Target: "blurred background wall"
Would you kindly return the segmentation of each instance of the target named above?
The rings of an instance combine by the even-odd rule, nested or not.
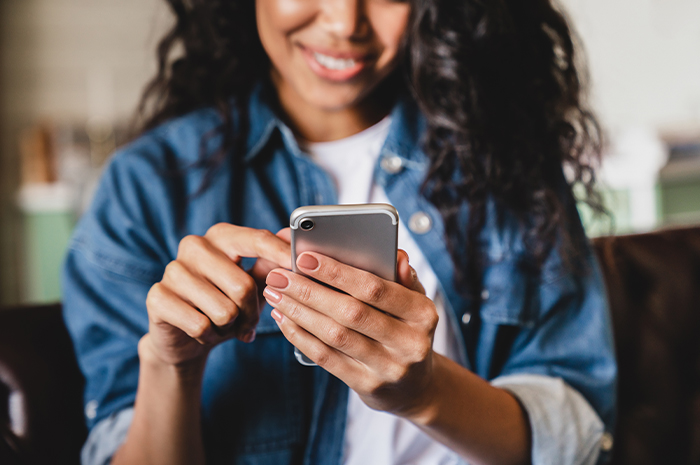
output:
[[[162,0],[0,0],[0,304],[59,299],[58,268],[71,229],[107,154],[119,143],[145,83],[154,71],[154,48],[171,20]],[[700,22],[700,0],[563,0],[588,53],[593,88],[592,101],[609,135],[608,157],[601,174],[607,204],[614,211],[617,233],[641,231],[667,225],[700,223]],[[591,235],[609,231],[586,221]]]
[[[17,198],[22,180],[22,152],[32,152],[44,133],[61,133],[64,140],[54,142],[55,150],[72,144],[66,138],[75,139],[75,145],[90,146],[90,138],[83,134],[89,126],[99,135],[126,124],[133,113],[144,84],[155,70],[154,51],[160,33],[168,25],[167,11],[158,0],[0,0],[0,304],[31,300],[49,300],[58,297],[57,270],[73,218],[65,215],[73,204],[75,194],[62,188],[30,190],[22,199]],[[86,177],[99,168],[99,160],[85,164],[75,156],[72,165],[64,168]]]

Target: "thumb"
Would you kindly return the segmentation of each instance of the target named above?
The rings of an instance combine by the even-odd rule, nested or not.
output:
[[[423,286],[420,282],[414,269],[410,266],[408,254],[403,250],[398,250],[397,265],[397,277],[398,283],[412,290],[425,295],[425,290]]]

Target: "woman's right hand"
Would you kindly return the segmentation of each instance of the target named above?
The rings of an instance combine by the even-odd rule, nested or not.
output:
[[[148,294],[146,301],[149,319],[149,333],[142,338],[139,347],[140,357],[156,357],[159,362],[174,366],[203,365],[210,349],[225,340],[235,337],[247,343],[255,339],[255,330],[264,301],[260,294],[269,271],[278,267],[291,269],[291,254],[289,242],[289,230],[285,229],[275,235],[268,231],[242,227],[224,223],[220,223],[210,228],[204,236],[189,235],[182,239],[179,245],[177,258],[167,266],[162,281],[153,285]],[[247,271],[239,267],[242,257],[259,258],[253,268]]]

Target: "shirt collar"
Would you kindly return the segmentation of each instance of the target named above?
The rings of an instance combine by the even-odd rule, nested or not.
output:
[[[273,110],[274,99],[273,90],[270,85],[266,85],[261,83],[254,88],[250,96],[248,111],[249,123],[245,161],[250,162],[256,158],[270,141],[275,131],[279,131],[286,149],[294,155],[304,156],[291,130],[276,114]],[[382,152],[389,152],[402,158],[406,165],[417,164],[423,165],[428,161],[421,149],[421,139],[427,126],[425,120],[414,101],[408,95],[402,95],[397,101],[391,113],[392,122]]]

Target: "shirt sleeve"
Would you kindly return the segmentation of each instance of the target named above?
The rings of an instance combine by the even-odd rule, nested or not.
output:
[[[605,427],[602,421],[595,411],[582,395],[561,379],[546,376],[522,374],[499,377],[491,381],[493,385],[508,391],[516,397],[528,415],[532,439],[532,465],[594,465],[599,459]]]
[[[561,245],[557,244],[539,269],[534,270],[519,241],[514,239],[515,246],[489,264],[484,271],[482,303],[478,323],[471,334],[476,341],[470,361],[476,373],[513,393],[530,417],[532,428],[532,459],[534,465],[573,465],[606,462],[610,458],[616,418],[617,367],[608,301],[600,267],[573,209],[571,216],[569,249],[576,251],[565,260]],[[513,237],[523,237],[518,233],[513,233]]]
[[[77,360],[85,378],[84,399],[86,423],[89,429],[105,418],[134,404],[138,380],[139,362],[137,347],[139,340],[148,330],[148,317],[146,307],[146,297],[151,286],[161,279],[170,257],[163,231],[163,216],[170,210],[163,189],[162,175],[139,150],[133,149],[115,155],[103,173],[92,203],[77,225],[63,264],[62,283],[63,317],[73,342]]]
[[[81,465],[109,465],[114,455],[124,442],[133,418],[133,408],[130,407],[114,413],[108,417],[103,419],[96,424],[91,431],[82,449],[81,460]]]

